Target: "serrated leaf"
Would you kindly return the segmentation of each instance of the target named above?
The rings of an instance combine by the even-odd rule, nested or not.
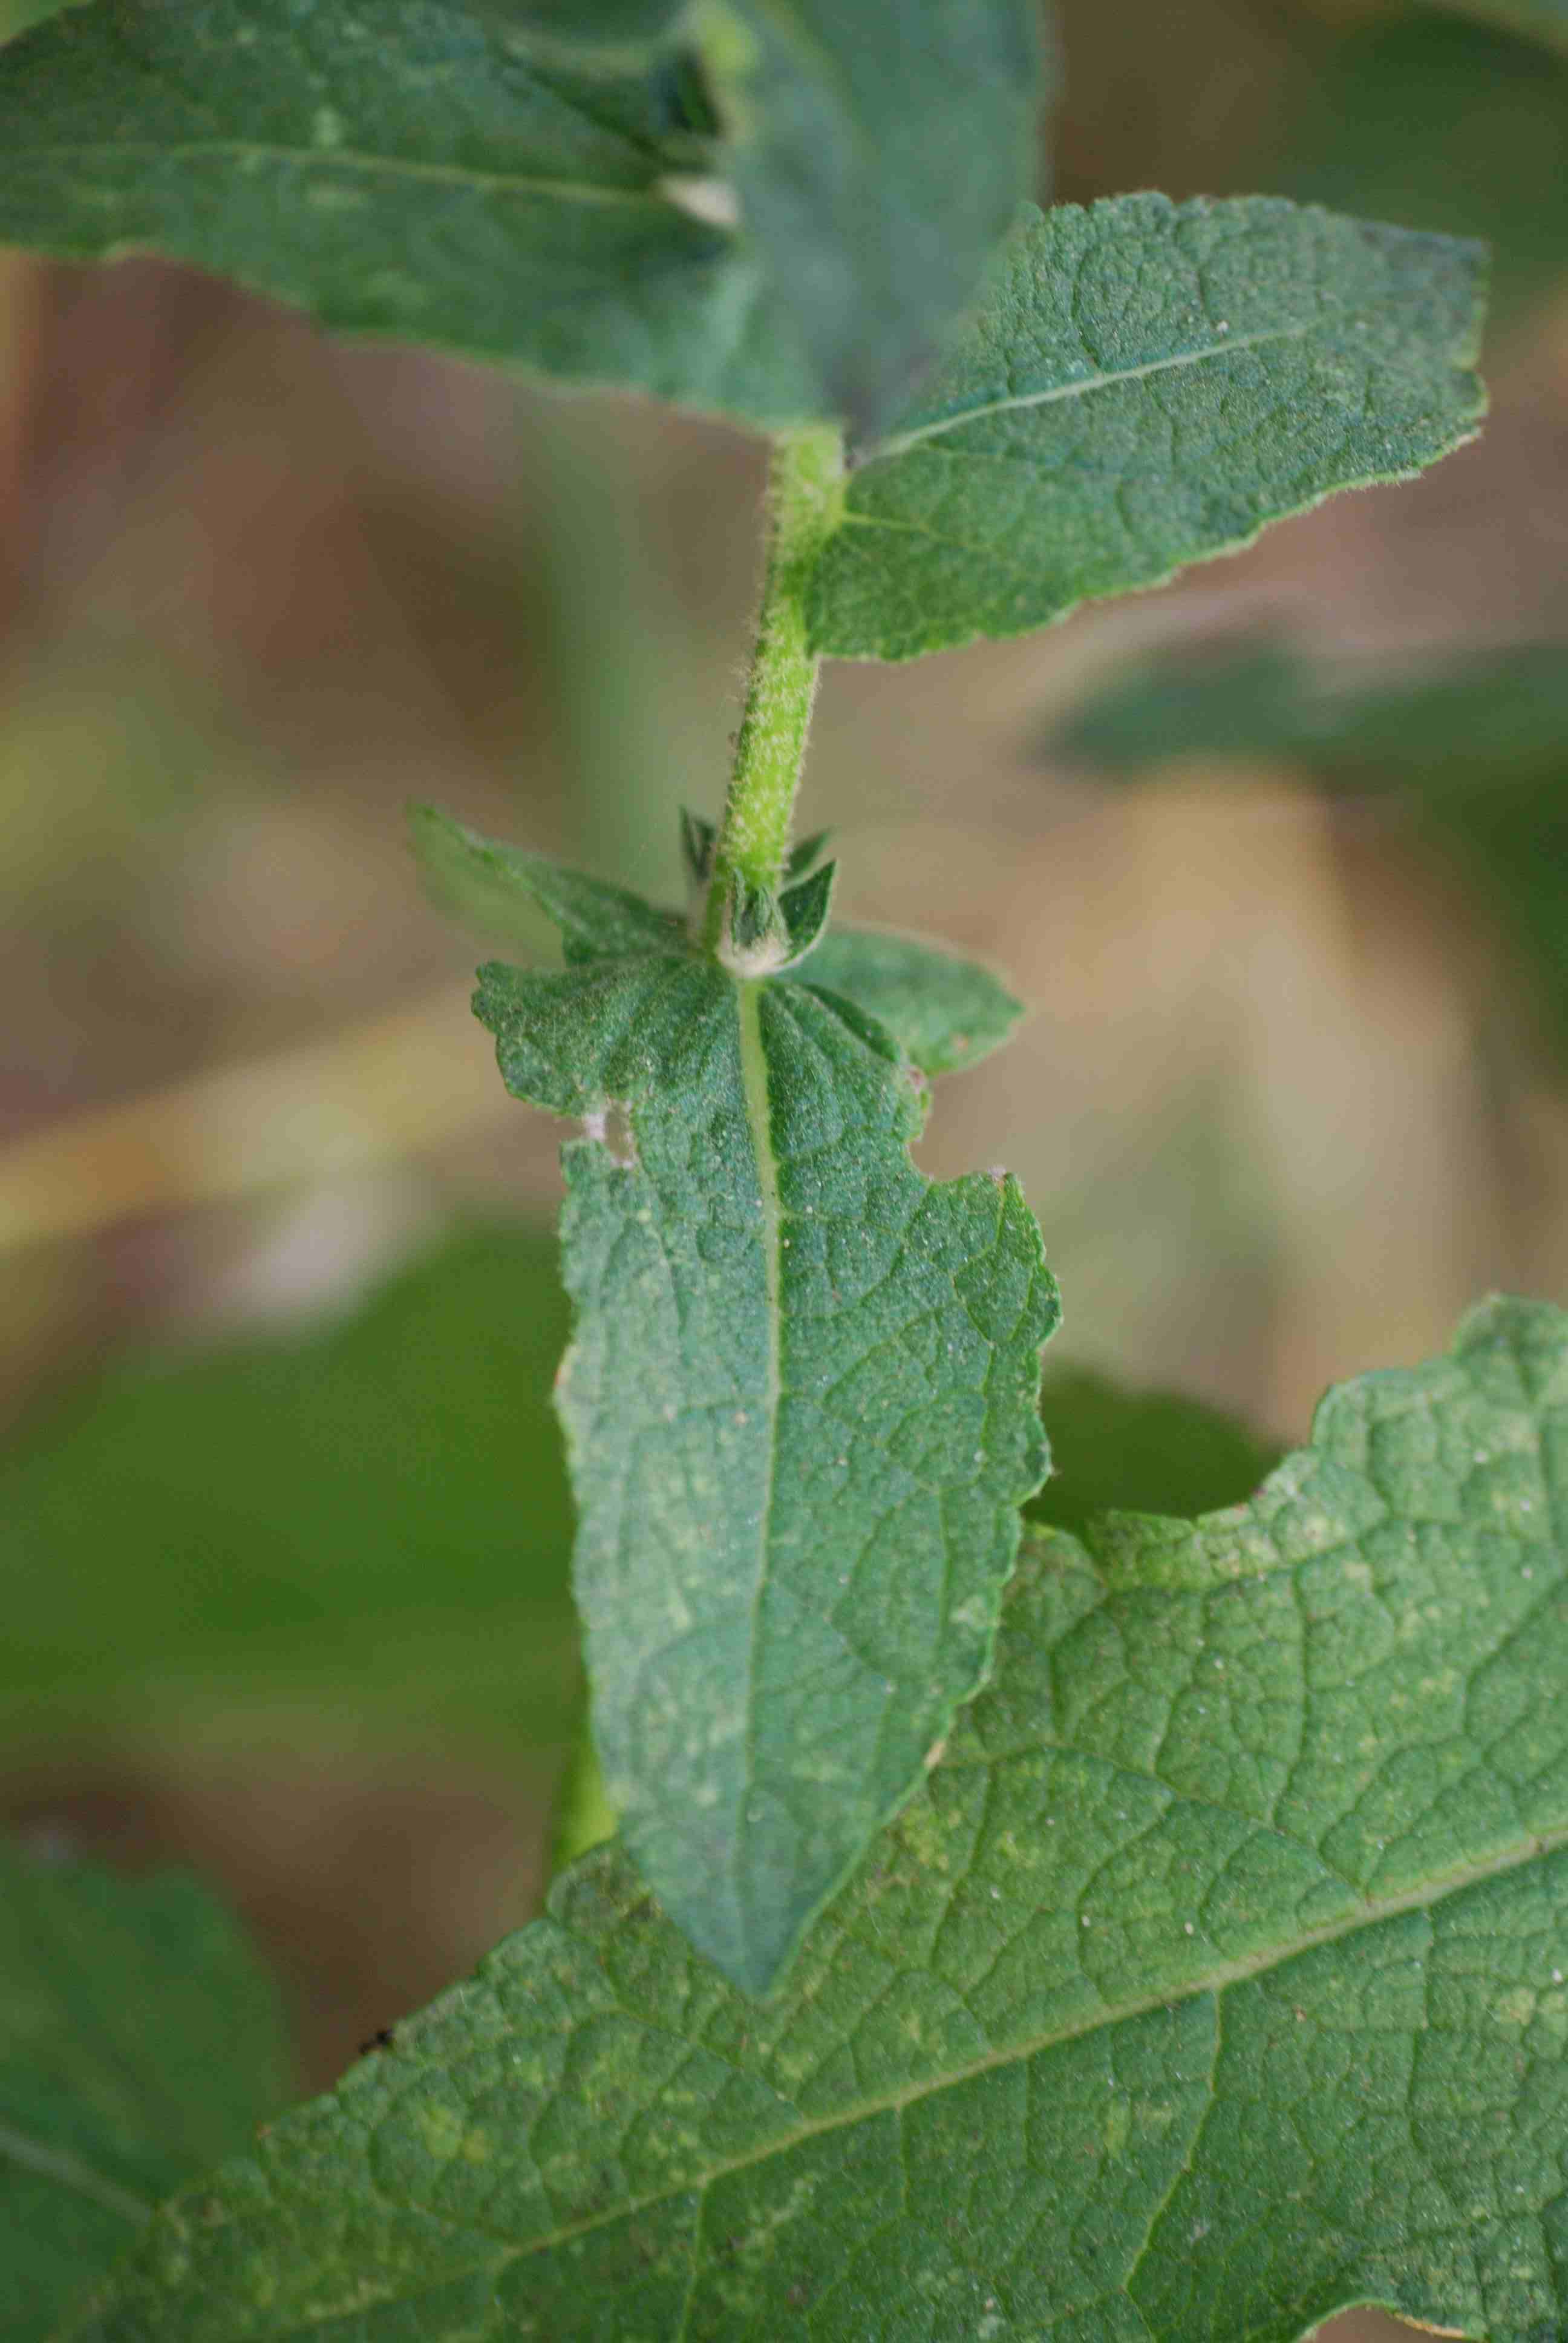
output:
[[[1560,1526],[1568,1449],[1568,1317],[1546,1306],[1499,1302],[1473,1313],[1450,1358],[1344,1386],[1251,1504],[1191,1523],[1137,1518],[1033,1539],[1009,1604],[995,1681],[959,1722],[941,1763],[811,1936],[789,1994],[758,2008],[693,1957],[615,1847],[593,1854],[556,1885],[548,1912],[399,2035],[399,2049],[277,2127],[256,2153],[174,2206],[72,2335],[75,2343],[262,2343],[342,2322],[358,2343],[578,2336],[685,2343],[809,2332],[816,2343],[909,2336],[1290,2343],[1343,2305],[1370,2300],[1489,2343],[1538,2343],[1564,2324],[1562,2151],[1568,2123],[1568,1549]]]
[[[35,1755],[41,1745],[198,1763],[211,1735],[276,1738],[281,1714],[297,1741],[462,1752],[517,1776],[531,1751],[571,1729],[574,1639],[567,1584],[572,1513],[549,1389],[568,1324],[553,1238],[531,1228],[492,1226],[457,1233],[404,1266],[340,1322],[224,1343],[204,1357],[125,1362],[29,1420],[0,1460],[0,1749]]]
[[[1075,712],[1051,743],[1057,754],[1138,772],[1181,757],[1288,757],[1337,789],[1389,794],[1452,864],[1457,879],[1516,944],[1560,1049],[1568,1051],[1568,651],[1556,644],[1466,657],[1449,655],[1401,667],[1363,660],[1309,662],[1267,648],[1195,663],[1189,653],[1122,676]]]
[[[1026,1011],[988,969],[930,941],[894,931],[849,927],[832,930],[814,952],[806,978],[815,988],[844,998],[890,1031],[911,1062],[928,1076],[960,1071],[976,1063],[1005,1041]]]
[[[1267,523],[1313,505],[1336,489],[1410,476],[1472,436],[1484,402],[1473,372],[1483,266],[1481,248],[1259,197],[1174,204],[1154,194],[1025,214],[1007,246],[980,315],[887,437],[863,450],[848,481],[841,525],[827,543],[809,590],[814,645],[826,655],[900,659],[989,636],[1010,637],[1060,617],[1082,600],[1161,583],[1185,564],[1248,544]]]
[[[1035,144],[1040,100],[1040,49],[1037,0],[901,0],[872,9],[847,8],[829,0],[709,0],[694,17],[727,138],[726,165],[740,197],[743,217],[812,354],[828,407],[864,430],[880,424],[934,349],[939,331],[972,299],[990,256],[1035,182]]]
[[[928,1752],[986,1673],[1022,1502],[1043,1475],[1037,1354],[1058,1313],[1037,1231],[1013,1181],[981,1174],[936,1186],[909,1161],[924,1104],[892,1039],[877,1024],[802,982],[739,980],[710,961],[673,951],[592,962],[558,978],[488,967],[476,1003],[515,1095],[584,1121],[591,1136],[566,1147],[565,1271],[578,1321],[558,1386],[580,1518],[575,1567],[607,1789],[638,1864],[690,1937],[750,1993],[770,1991],[810,1918],[917,1778]]]
[[[44,2343],[66,2307],[143,2229],[158,2201],[206,2166],[247,2146],[254,2127],[284,2103],[289,2062],[275,1987],[225,1915],[191,1880],[167,1875],[132,1882],[84,1865],[43,1861],[0,1844],[0,2328],[9,2343]]]
[[[558,61],[457,0],[388,0],[301,11],[297,0],[91,0],[0,49],[0,238],[77,258],[148,252],[194,263],[298,307],[337,331],[427,344],[571,381],[634,387],[681,403],[779,423],[817,412],[818,394],[791,327],[765,289],[757,260],[730,231],[682,207],[677,184],[692,166],[676,94],[663,72]]]

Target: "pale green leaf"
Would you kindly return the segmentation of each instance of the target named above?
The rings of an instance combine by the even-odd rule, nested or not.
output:
[[[930,1750],[986,1673],[1024,1500],[1047,1461],[1035,1407],[1039,1351],[1058,1313],[1036,1227],[1010,1178],[980,1174],[935,1186],[909,1160],[924,1102],[893,1039],[847,1004],[796,980],[744,981],[676,947],[663,954],[598,959],[559,977],[487,968],[477,1002],[515,1094],[586,1121],[588,1136],[566,1147],[565,1271],[578,1321],[558,1387],[580,1518],[575,1570],[608,1794],[644,1873],[692,1939],[752,1993],[771,1990],[809,1920],[916,1780]]]
[[[894,931],[849,927],[832,930],[814,952],[804,972],[807,982],[844,998],[892,1031],[907,1057],[925,1074],[936,1075],[972,1066],[1006,1041],[1025,1011],[990,970],[930,941]]]
[[[1173,204],[1155,194],[1026,214],[1003,253],[985,307],[889,437],[862,449],[809,592],[814,641],[828,655],[899,659],[988,636],[1010,636],[1060,617],[1082,600],[1160,583],[1186,563],[1244,546],[1266,525],[1346,488],[1410,476],[1473,435],[1483,401],[1474,373],[1483,259],[1479,247],[1259,197]]]
[[[593,1854],[557,1884],[548,1911],[326,2097],[283,2121],[254,2154],[173,2205],[71,2337],[83,2343],[277,2343],[308,2335],[368,2343],[601,2338],[601,2343],[905,2342],[1292,2343],[1339,2307],[1368,2299],[1491,2343],[1543,2343],[1568,2320],[1563,2157],[1568,2129],[1568,1317],[1546,1306],[1499,1302],[1473,1315],[1452,1357],[1345,1386],[1251,1504],[1191,1523],[1136,1517],[1033,1539],[1008,1607],[995,1681],[959,1721],[941,1762],[811,1936],[788,1996],[759,2008],[691,1955],[616,1847]]]
[[[44,2343],[72,2298],[111,2264],[146,2225],[158,2201],[205,2167],[247,2146],[254,2127],[283,2104],[289,2066],[274,1986],[226,1916],[190,1880],[169,1875],[131,1881],[82,1865],[45,1861],[0,1845],[0,2329],[8,2343]]]
[[[1035,141],[1041,98],[1038,0],[893,0],[875,8],[846,7],[837,0],[710,0],[694,15],[727,141],[725,162],[746,221],[812,354],[829,408],[865,430],[881,423],[935,348],[938,333],[975,295],[986,262],[1035,183]]]
[[[784,421],[815,410],[816,394],[789,328],[765,291],[759,263],[730,231],[682,207],[678,181],[691,171],[690,140],[668,75],[557,61],[458,0],[342,0],[325,9],[289,0],[92,0],[0,49],[0,238],[79,258],[153,253],[196,264],[292,304],[339,331],[433,345],[554,377],[635,387],[698,407]]]

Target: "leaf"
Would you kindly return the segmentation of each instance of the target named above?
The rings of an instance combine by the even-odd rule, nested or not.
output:
[[[1452,0],[1452,5],[1468,14],[1558,45],[1568,47],[1568,0]]]
[[[636,1858],[680,1926],[750,1993],[771,1990],[808,1922],[917,1778],[929,1751],[988,1670],[1000,1597],[1017,1548],[1017,1508],[1043,1474],[1036,1355],[1059,1314],[1036,1227],[1013,1181],[982,1174],[936,1186],[908,1158],[924,1105],[895,1042],[879,1026],[808,982],[744,980],[673,944],[667,951],[598,959],[558,977],[487,967],[476,1003],[514,1095],[584,1121],[588,1136],[566,1147],[563,1242],[577,1327],[558,1385],[580,1520],[574,1570],[607,1790]]]
[[[929,1076],[966,1069],[1004,1043],[1025,1011],[990,971],[932,942],[890,930],[844,926],[824,934],[835,864],[801,880],[826,846],[828,832],[802,840],[789,857],[785,876],[797,880],[779,899],[793,959],[812,953],[808,980],[818,990],[834,992],[890,1031],[912,1063]],[[479,931],[506,936],[539,958],[540,920],[550,921],[568,937],[568,958],[678,949],[682,924],[677,914],[654,910],[627,890],[568,870],[547,858],[485,839],[432,806],[418,806],[410,814],[415,849],[429,890],[442,908]],[[718,829],[704,818],[681,813],[682,851],[691,883],[704,884],[709,873]]]
[[[864,430],[880,424],[933,352],[940,330],[973,298],[988,259],[1033,186],[1041,65],[1036,0],[903,0],[869,11],[826,0],[730,0],[699,9],[694,21],[728,139],[726,160],[748,226],[812,354],[828,407]]]
[[[686,2343],[808,2332],[816,2343],[909,2336],[1290,2343],[1343,2305],[1368,2300],[1492,2343],[1539,2343],[1564,2323],[1562,2149],[1568,2123],[1568,1553],[1560,1525],[1568,1444],[1568,1317],[1550,1307],[1502,1301],[1472,1314],[1450,1358],[1345,1385],[1251,1504],[1191,1523],[1133,1519],[1033,1538],[1009,1604],[995,1681],[957,1724],[943,1760],[813,1933],[788,1996],[758,2008],[692,1956],[616,1848],[598,1850],[556,1884],[548,1912],[399,2034],[399,2049],[280,2124],[254,2154],[171,2206],[72,2336],[77,2343],[248,2343],[329,2329],[364,2343],[579,2337]]]
[[[1172,204],[1159,195],[1138,195],[1041,215],[1028,207],[1001,256],[986,306],[890,436],[864,449],[848,481],[842,523],[828,541],[809,592],[814,645],[826,655],[894,659],[1044,625],[1086,599],[1161,583],[1186,563],[1249,544],[1268,522],[1311,507],[1336,489],[1410,476],[1473,435],[1483,397],[1473,373],[1483,260],[1480,248],[1258,197]]]
[[[226,1343],[203,1358],[126,1363],[30,1421],[0,1463],[0,1748],[174,1749],[186,1761],[210,1737],[254,1735],[257,1717],[295,1735],[499,1757],[507,1769],[572,1728],[574,1633],[566,1585],[572,1516],[549,1389],[568,1323],[551,1238],[525,1228],[475,1227],[424,1252],[339,1324]]]
[[[969,1068],[1003,1044],[1025,1011],[988,969],[928,941],[890,930],[846,928],[832,931],[813,953],[809,980],[819,989],[841,997],[892,1031],[905,1053],[921,1071],[930,1076]]]
[[[546,857],[481,837],[433,805],[415,805],[409,809],[410,837],[424,876],[440,905],[469,923],[510,935],[536,949],[542,933],[560,934],[568,960],[678,947],[685,930],[678,914],[657,911],[628,890],[569,870]]]
[[[75,258],[114,258],[134,250],[188,261],[296,306],[339,332],[427,344],[570,381],[636,387],[682,403],[779,423],[817,411],[818,389],[752,256],[731,232],[681,207],[679,180],[691,172],[690,140],[674,85],[663,70],[560,61],[456,0],[393,0],[302,11],[297,0],[93,0],[0,49],[0,237]]]
[[[1523,38],[1431,9],[1419,9],[1351,29],[1302,77],[1302,98],[1285,129],[1283,156],[1275,151],[1272,183],[1294,197],[1418,228],[1484,239],[1490,248],[1491,307],[1494,318],[1548,291],[1568,276],[1568,61]]]
[[[1460,880],[1518,946],[1561,1052],[1568,1053],[1568,651],[1543,644],[1462,659],[1452,655],[1392,670],[1370,661],[1305,663],[1267,648],[1194,664],[1190,654],[1123,677],[1079,709],[1055,740],[1058,754],[1140,771],[1176,758],[1238,755],[1293,757],[1337,789],[1403,793],[1395,801],[1447,858]]]
[[[10,2343],[43,2343],[65,2308],[145,2226],[158,2200],[207,2165],[246,2147],[254,2126],[282,2105],[289,2062],[274,1987],[225,1916],[193,1882],[174,1875],[129,1882],[87,1866],[43,1862],[0,1845],[0,2328]]]
[[[1092,1371],[1065,1369],[1047,1377],[1041,1391],[1040,1410],[1051,1441],[1052,1471],[1045,1485],[1025,1509],[1029,1520],[1076,1531],[1112,1507],[1122,1512],[1196,1513],[1239,1503],[1252,1493],[1279,1458],[1280,1449],[1238,1420],[1181,1393],[1125,1392]]]

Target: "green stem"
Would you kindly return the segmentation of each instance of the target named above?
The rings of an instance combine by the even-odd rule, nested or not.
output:
[[[704,940],[710,952],[720,951],[731,874],[739,874],[753,887],[776,889],[783,868],[820,662],[808,639],[806,594],[821,547],[839,523],[842,500],[843,455],[841,434],[834,426],[815,426],[780,433],[774,440],[768,494],[768,540],[760,612],[747,693],[706,909]]]

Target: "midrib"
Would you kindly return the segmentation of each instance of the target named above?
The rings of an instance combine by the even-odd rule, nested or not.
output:
[[[756,1677],[761,1611],[767,1587],[770,1524],[777,1463],[780,1374],[781,1214],[766,1062],[760,1031],[760,981],[740,981],[737,987],[739,1053],[747,1121],[757,1171],[766,1319],[766,1354],[763,1393],[767,1424],[767,1459],[759,1516],[756,1574],[747,1641],[748,1697],[741,1806],[749,1800],[755,1773]]]
[[[296,146],[243,140],[192,140],[166,146],[153,142],[115,141],[52,145],[29,150],[29,159],[106,160],[124,157],[166,161],[216,157],[337,168],[419,183],[445,184],[504,195],[531,195],[557,201],[604,205],[639,205],[670,212],[678,208],[650,188],[621,187],[592,182],[477,170],[464,166],[420,163],[396,156],[381,156],[349,148]]]
[[[0,2124],[0,2159],[5,2159],[82,2197],[94,2202],[139,2227],[149,2219],[154,2205],[94,2171],[92,2167],[68,2152],[43,2145],[5,2124]]]
[[[1304,323],[1231,336],[1199,347],[1121,368],[1107,370],[1061,384],[986,402],[898,434],[876,445],[854,465],[857,472],[906,452],[911,447],[993,416],[1022,410],[1085,396],[1101,389],[1146,378],[1162,372],[1198,365],[1238,350],[1280,341],[1304,337],[1313,327]]]
[[[1303,1933],[1280,1947],[1216,1966],[1185,1984],[1101,2009],[1082,2021],[1040,2033],[923,2081],[861,2101],[831,2116],[801,2124],[759,2147],[691,2174],[683,2180],[514,2246],[498,2243],[498,2251],[462,2270],[443,2269],[440,2283],[445,2287],[477,2270],[491,2272],[706,2188],[732,2175],[792,2151],[805,2142],[903,2108],[986,2074],[1035,2057],[1044,2051],[1267,1974],[1302,1955],[1407,1914],[1426,1911],[1467,1889],[1568,1848],[1568,1827],[1523,1842],[1493,1859],[1397,1896],[1365,1902],[1343,1920]],[[335,2310],[282,2331],[290,2337],[303,2335],[340,2313]],[[402,2290],[379,2296],[380,2305],[417,2299],[416,2294]],[[377,2305],[357,2297],[355,2308],[367,2311]]]

